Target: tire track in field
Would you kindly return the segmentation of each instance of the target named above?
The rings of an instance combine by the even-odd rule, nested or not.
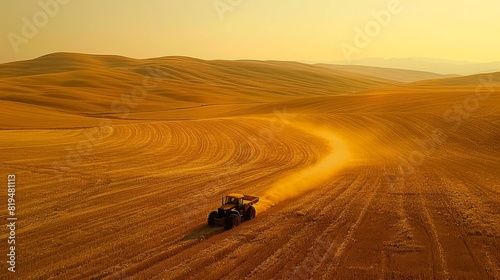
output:
[[[366,171],[358,173],[353,179],[343,177],[342,174],[339,174],[339,180],[345,180],[346,187],[342,189],[341,193],[327,195],[323,196],[324,201],[317,202],[317,206],[319,211],[319,216],[323,216],[322,221],[327,223],[326,227],[322,224],[316,226],[316,230],[308,230],[315,233],[309,237],[312,238],[304,253],[294,252],[297,256],[294,262],[283,260],[284,264],[282,270],[286,272],[281,278],[293,277],[297,278],[299,276],[308,277],[304,272],[314,271],[315,264],[321,261],[327,254],[333,240],[340,232],[334,234],[346,225],[349,213],[353,212],[351,206],[362,193],[366,186],[363,182],[363,177]],[[331,209],[338,205],[343,205],[338,209]],[[294,244],[290,244],[291,251],[294,249]],[[331,207],[323,207],[328,204]],[[333,182],[328,185],[335,184]],[[303,202],[307,205],[309,203]],[[328,189],[329,187],[323,187]]]
[[[337,226],[340,219],[333,207],[342,201],[348,199],[353,200],[356,194],[354,186],[363,187],[358,181],[361,176],[359,173],[355,178],[346,177],[341,170],[334,179],[324,186],[317,186],[321,187],[310,196],[315,195],[312,199],[306,196],[288,203],[284,208],[288,212],[297,213],[302,216],[313,217],[313,221],[316,219],[321,222],[331,222]],[[299,264],[302,259],[300,255],[303,251],[297,250],[297,244],[311,244],[318,241],[314,234],[309,234],[312,232],[323,231],[323,223],[307,223],[297,229],[292,236],[284,241],[277,250],[273,250],[271,254],[267,255],[252,271],[247,278],[254,278],[258,279],[263,277],[271,278],[278,268],[281,273],[292,271],[294,266]],[[308,252],[312,247],[305,249]],[[315,201],[315,203],[310,203],[310,201]],[[332,184],[336,187],[331,188]]]
[[[441,240],[440,240],[438,231],[435,223],[429,211],[429,206],[426,202],[424,198],[426,195],[423,189],[423,184],[425,183],[421,183],[417,185],[420,186],[420,192],[418,196],[418,201],[420,206],[420,210],[421,210],[426,221],[428,231],[426,231],[430,234],[431,240],[437,252],[438,258],[437,258],[439,262],[441,271],[446,279],[450,278],[448,267],[448,263],[446,257]],[[423,177],[420,177],[422,181],[426,182]],[[434,276],[436,276],[436,272],[434,272]]]
[[[436,168],[430,175],[427,180],[433,183],[427,186],[433,185],[443,189],[435,192],[439,195],[438,201],[446,211],[444,214],[439,211],[439,218],[449,221],[452,228],[447,230],[446,233],[454,238],[462,240],[459,244],[454,243],[454,252],[464,252],[460,258],[454,258],[455,253],[449,255],[456,266],[462,265],[461,261],[467,257],[479,268],[476,273],[480,274],[486,278],[490,276],[496,277],[499,270],[498,264],[491,261],[490,254],[495,254],[493,240],[497,232],[494,214],[492,215],[484,200],[481,196],[477,196],[477,189],[469,187],[475,183],[469,181],[461,175],[453,176],[447,168]],[[487,236],[480,242],[474,241],[474,236]],[[480,243],[482,246],[475,245],[475,250],[470,250],[471,242]],[[452,274],[451,278],[457,277]],[[447,225],[449,223],[439,223]]]
[[[378,178],[370,189],[373,189],[364,201],[364,206],[361,210],[354,224],[349,227],[348,232],[339,246],[335,251],[333,255],[333,264],[328,267],[322,277],[322,279],[330,279],[334,275],[335,271],[340,264],[342,255],[345,253],[346,248],[348,244],[354,241],[355,232],[365,216],[369,207],[371,206],[373,199],[382,185],[381,181],[384,180],[382,176]]]
[[[413,193],[408,193],[406,182],[405,180],[396,180],[394,181],[389,181],[392,185],[390,189],[390,193],[392,196],[397,195],[396,205],[397,205],[396,213],[397,217],[397,226],[393,235],[388,237],[384,243],[381,252],[381,269],[379,279],[386,279],[390,277],[390,271],[395,269],[394,267],[390,267],[391,257],[395,254],[400,254],[406,252],[412,252],[418,249],[418,244],[415,243],[415,229],[411,221],[412,219],[407,210],[406,205],[413,203],[414,197]],[[394,164],[391,167],[396,168]]]

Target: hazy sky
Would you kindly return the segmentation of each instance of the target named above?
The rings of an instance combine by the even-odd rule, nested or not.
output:
[[[49,53],[62,51],[107,54],[116,54],[139,58],[180,55],[209,59],[265,59],[327,62],[368,57],[424,57],[483,62],[500,60],[500,17],[500,0],[323,0],[86,0],[26,0],[14,1],[2,0],[0,4],[1,17],[0,62],[29,59]],[[43,9],[41,3],[47,3]]]

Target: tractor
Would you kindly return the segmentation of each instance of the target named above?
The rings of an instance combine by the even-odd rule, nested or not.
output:
[[[239,225],[240,223],[251,220],[255,217],[256,211],[253,205],[259,201],[259,197],[247,195],[237,194],[230,194],[222,197],[222,205],[218,209],[218,211],[213,211],[209,214],[208,219],[208,224],[211,226],[224,226],[224,230],[228,230],[233,228]]]

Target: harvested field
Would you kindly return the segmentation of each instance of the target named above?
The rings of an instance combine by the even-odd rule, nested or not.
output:
[[[139,60],[117,57],[70,54],[55,54],[37,59],[0,65],[0,126],[1,176],[16,175],[18,277],[25,279],[439,279],[500,279],[500,94],[500,73],[405,83],[375,76],[350,73],[321,66],[285,62],[225,61],[205,61],[179,57]],[[234,192],[261,196],[256,218],[228,231],[206,226],[208,213],[219,206],[221,195]],[[6,244],[8,232],[0,231],[1,244]],[[1,189],[2,206],[7,198],[6,188]],[[2,280],[12,276],[1,270]],[[410,71],[404,79],[412,80]],[[58,67],[43,68],[49,63]]]

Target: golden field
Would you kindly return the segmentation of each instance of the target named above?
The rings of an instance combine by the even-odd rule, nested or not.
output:
[[[183,57],[137,60],[124,57],[58,53],[32,60],[0,64],[0,125],[1,177],[16,174],[17,240],[17,279],[444,279],[500,279],[500,94],[500,73],[449,77],[431,73],[377,68],[341,67],[272,61],[207,61]],[[233,192],[261,196],[256,219],[225,232],[206,226],[208,213],[219,206],[221,196]],[[7,231],[0,231],[1,255],[7,254]],[[0,197],[6,209],[7,190],[2,188]],[[15,279],[4,268],[0,279]]]

